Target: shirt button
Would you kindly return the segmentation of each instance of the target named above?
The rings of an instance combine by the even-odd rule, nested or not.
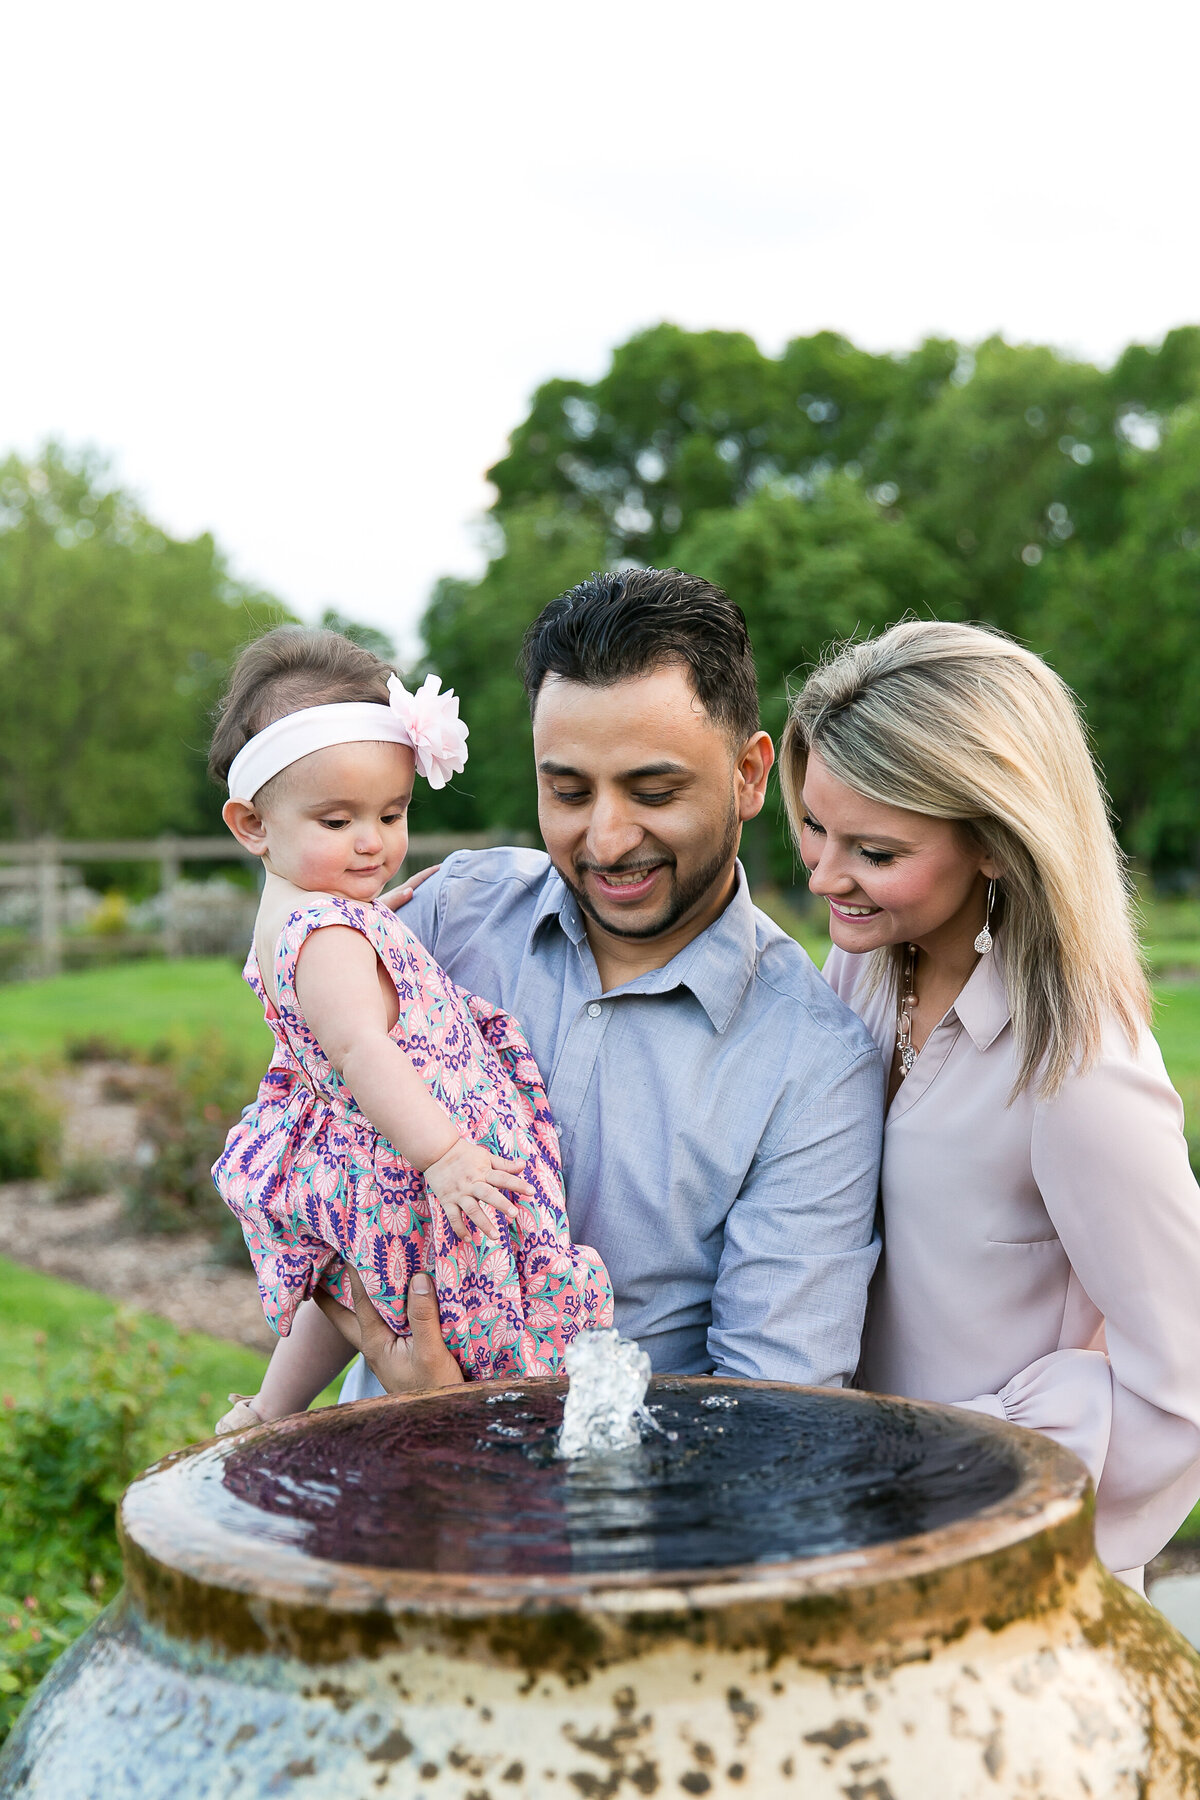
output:
[[[592,1002],[587,1008],[588,1016],[594,1019],[600,1017],[602,1012],[602,1008],[600,1004],[596,1002]]]

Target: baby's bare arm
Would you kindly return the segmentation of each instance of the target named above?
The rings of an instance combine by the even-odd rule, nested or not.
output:
[[[345,1081],[359,1107],[406,1161],[426,1173],[428,1184],[445,1206],[453,1228],[462,1236],[461,1209],[489,1236],[497,1236],[497,1227],[480,1208],[484,1203],[511,1218],[517,1207],[499,1189],[532,1195],[533,1189],[519,1174],[520,1165],[506,1163],[462,1137],[448,1113],[430,1093],[404,1050],[389,1037],[387,1011],[377,972],[377,955],[368,940],[350,927],[326,927],[312,933],[302,948],[297,964],[296,989],[302,1013],[326,1057]]]
[[[460,1136],[445,1109],[434,1099],[404,1051],[389,1037],[387,1012],[377,973],[377,956],[368,939],[350,927],[328,927],[312,933],[300,951],[295,980],[300,1007],[325,1056],[348,1085],[359,1107],[405,1159],[421,1170],[452,1148]]]

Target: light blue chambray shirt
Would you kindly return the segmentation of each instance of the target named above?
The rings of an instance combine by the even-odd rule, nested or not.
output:
[[[840,1386],[857,1366],[868,1284],[879,1252],[874,1227],[885,1084],[879,1051],[864,1025],[829,988],[805,952],[752,904],[741,865],[734,897],[720,917],[664,966],[603,994],[578,905],[542,851],[498,848],[452,855],[403,910],[403,919],[458,985],[501,1005],[522,1024],[545,1078],[560,1137],[572,1236],[601,1252],[614,1282],[617,1327],[648,1350],[655,1372],[704,1373]],[[358,1359],[346,1379],[343,1400],[383,1391]]]

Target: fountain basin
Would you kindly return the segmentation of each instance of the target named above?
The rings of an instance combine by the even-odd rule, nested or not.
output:
[[[399,1796],[404,1800],[604,1800],[611,1796],[703,1794],[886,1800],[1200,1796],[1200,1660],[1155,1611],[1105,1574],[1093,1556],[1090,1486],[1082,1464],[1048,1440],[972,1413],[861,1394],[691,1377],[653,1382],[649,1400],[661,1430],[635,1453],[563,1465],[552,1457],[563,1383],[478,1384],[412,1400],[375,1400],[292,1419],[180,1453],[133,1483],[121,1506],[125,1593],[54,1667],[0,1759],[0,1795],[49,1796]]]

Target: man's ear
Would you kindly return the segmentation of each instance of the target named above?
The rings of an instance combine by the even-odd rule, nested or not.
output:
[[[241,846],[254,856],[265,856],[267,848],[267,835],[265,823],[249,804],[242,800],[230,799],[222,807],[222,819]]]
[[[766,731],[759,731],[747,741],[739,753],[735,773],[739,819],[744,822],[756,816],[762,810],[765,800],[768,777],[775,760],[774,745]]]

